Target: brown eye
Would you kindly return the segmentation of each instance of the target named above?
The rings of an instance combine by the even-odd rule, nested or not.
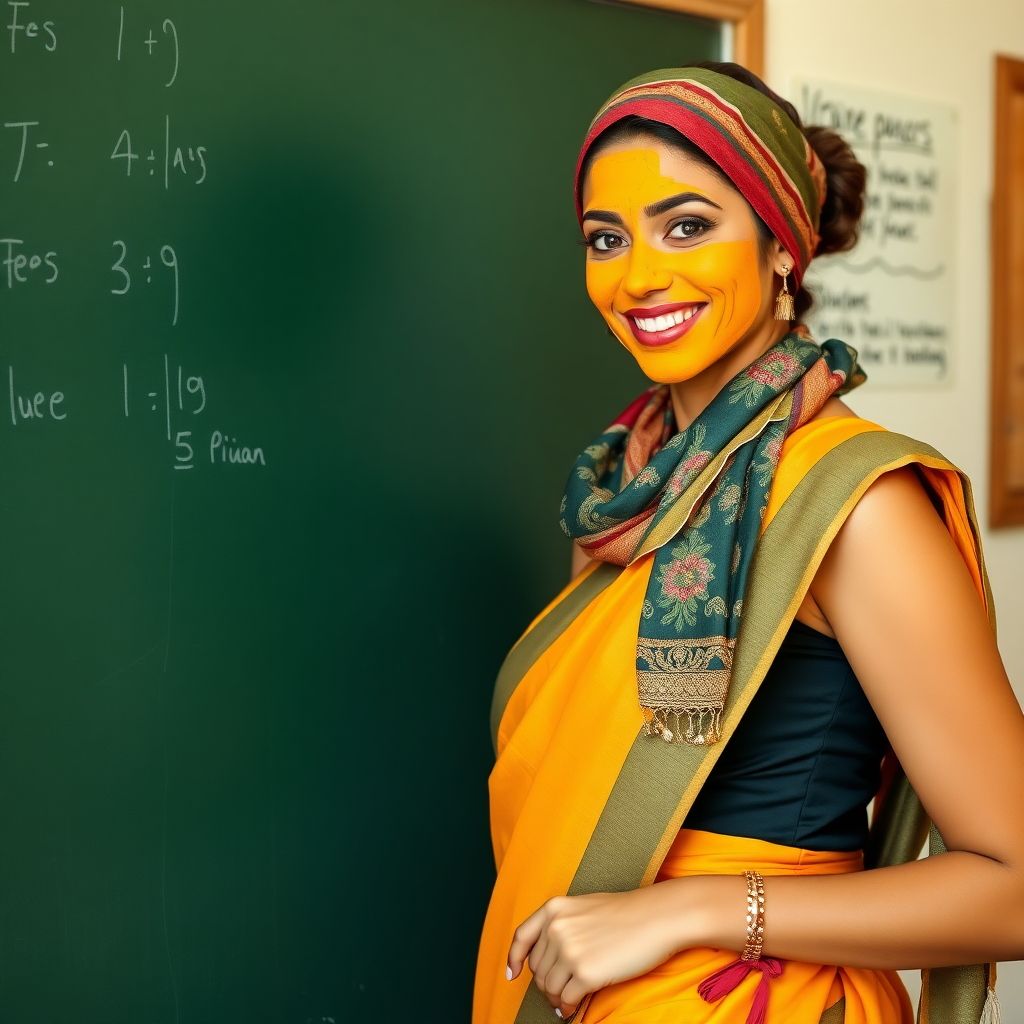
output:
[[[675,223],[669,231],[668,236],[672,238],[677,238],[690,240],[699,237],[711,226],[710,222],[703,218],[693,217],[687,217]]]
[[[624,246],[625,242],[620,236],[610,232],[600,232],[590,237],[590,244],[596,250],[602,252],[608,252],[616,250]]]

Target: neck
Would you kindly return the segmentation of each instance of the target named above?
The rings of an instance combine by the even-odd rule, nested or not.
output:
[[[677,429],[686,429],[705,409],[730,380],[779,342],[791,329],[790,322],[767,319],[752,330],[721,358],[692,378],[669,385]]]

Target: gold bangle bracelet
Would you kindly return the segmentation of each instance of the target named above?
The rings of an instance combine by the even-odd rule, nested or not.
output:
[[[760,959],[763,945],[765,903],[763,878],[759,872],[747,869],[744,873],[747,884],[746,941],[740,959],[747,961]]]

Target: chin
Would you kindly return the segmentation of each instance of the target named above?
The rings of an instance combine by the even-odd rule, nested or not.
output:
[[[667,385],[680,383],[695,378],[726,356],[739,338],[732,339],[729,343],[723,344],[718,331],[708,329],[712,324],[701,324],[692,336],[685,336],[676,342],[661,347],[644,345],[636,339],[630,331],[616,321],[612,332],[616,338],[630,353],[645,376],[656,383]]]
[[[644,349],[639,349],[635,343],[627,347],[643,373],[654,382],[667,385],[680,383],[694,378],[716,363],[726,353],[720,352],[707,352],[704,359],[695,359],[693,350],[672,352],[654,352]]]

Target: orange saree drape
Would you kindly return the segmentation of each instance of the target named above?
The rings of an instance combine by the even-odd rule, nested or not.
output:
[[[526,971],[512,983],[505,980],[506,957],[514,928],[552,896],[597,891],[621,891],[688,873],[734,873],[756,867],[764,874],[834,873],[862,869],[861,856],[807,852],[753,840],[680,830],[684,817],[763,679],[832,539],[861,495],[883,473],[912,463],[925,479],[987,606],[991,608],[967,480],[933,449],[848,416],[812,422],[794,432],[785,443],[752,568],[720,743],[701,749],[644,736],[636,686],[635,661],[639,616],[651,570],[651,554],[624,568],[595,563],[568,586],[534,622],[506,660],[496,688],[492,720],[497,760],[490,778],[491,830],[498,875],[481,939],[474,999],[473,1024],[538,1024],[558,1020]],[[723,1000],[709,1005],[698,996],[697,984],[736,957],[735,951],[692,949],[681,952],[650,973],[595,993],[578,1019],[587,1024],[655,1024],[680,1021],[713,1024],[744,1021],[758,977],[750,976]],[[910,1024],[913,1017],[905,990],[894,973],[788,962],[770,985],[766,1024],[816,1024],[833,1006],[846,1024]]]

